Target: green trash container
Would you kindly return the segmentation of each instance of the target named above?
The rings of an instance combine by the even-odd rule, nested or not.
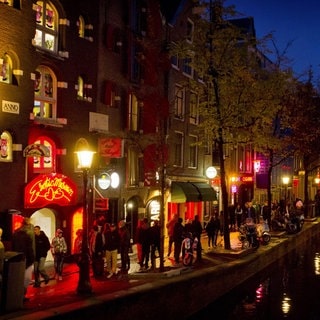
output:
[[[25,259],[25,255],[23,253],[10,251],[6,251],[4,255],[3,271],[2,276],[1,288],[0,295],[0,313],[4,314],[2,313],[18,310],[23,308],[24,290]]]

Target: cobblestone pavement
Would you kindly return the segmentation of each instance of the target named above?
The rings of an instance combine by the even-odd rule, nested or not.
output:
[[[164,272],[159,272],[160,262],[157,258],[156,269],[142,272],[139,271],[140,267],[137,261],[136,249],[133,245],[133,251],[130,255],[131,266],[128,274],[121,274],[120,272],[115,276],[109,279],[104,275],[100,277],[94,277],[90,274],[90,280],[92,287],[92,296],[96,296],[106,294],[114,294],[118,291],[124,290],[147,283],[151,281],[156,281],[161,277],[167,277],[179,275],[182,272],[191,272],[196,268],[202,268],[222,263],[233,258],[216,255],[210,255],[207,253],[224,252],[223,239],[220,235],[218,241],[218,246],[214,248],[208,248],[207,239],[206,235],[202,235],[203,256],[203,261],[190,267],[185,267],[181,264],[178,266],[174,266],[174,260],[170,257],[165,257],[164,266]],[[79,276],[78,267],[75,263],[65,263],[62,280],[56,280],[54,276],[53,261],[46,262],[46,268],[51,279],[46,286],[43,281],[40,288],[34,288],[32,282],[28,288],[27,297],[30,299],[24,303],[23,309],[0,315],[0,319],[13,319],[17,318],[25,320],[31,319],[35,319],[32,314],[39,311],[64,305],[83,302],[87,298],[76,293]],[[231,232],[230,237],[232,251],[237,254],[241,252],[238,237],[238,232]],[[120,263],[120,259],[118,259],[118,267]],[[167,253],[166,246],[164,252]],[[36,319],[39,320],[39,314]]]

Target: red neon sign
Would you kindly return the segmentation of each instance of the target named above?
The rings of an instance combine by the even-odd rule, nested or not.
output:
[[[40,175],[33,180],[26,186],[25,191],[25,208],[36,208],[45,206],[51,204],[57,204],[61,206],[65,206],[75,204],[77,200],[77,188],[74,182],[69,178],[61,174],[53,174],[46,175]]]

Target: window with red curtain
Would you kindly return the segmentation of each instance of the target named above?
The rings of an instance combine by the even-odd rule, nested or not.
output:
[[[49,138],[45,136],[41,136],[32,143],[37,144],[41,144],[45,146],[49,149],[50,153],[50,156],[46,157],[34,157],[33,160],[33,172],[36,173],[51,173],[56,171],[56,147],[54,142]]]

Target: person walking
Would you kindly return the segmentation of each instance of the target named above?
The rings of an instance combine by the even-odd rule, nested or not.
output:
[[[83,231],[82,229],[78,229],[76,232],[76,237],[74,241],[74,247],[73,251],[75,260],[77,264],[79,264],[81,252],[82,252],[82,247]]]
[[[141,231],[143,223],[143,219],[139,219],[138,222],[136,230],[136,236],[135,234],[136,242],[137,256],[138,264],[141,265],[142,261],[142,246]]]
[[[247,219],[252,219],[254,223],[257,223],[256,211],[254,207],[253,208],[253,204],[252,202],[248,202],[247,201],[245,210],[244,214],[244,218]]]
[[[110,229],[105,233],[105,257],[107,265],[107,271],[108,273],[107,278],[109,279],[117,274],[117,256],[120,243],[120,237],[115,223],[111,223],[110,225]]]
[[[22,223],[22,226],[16,230],[13,234],[12,239],[12,250],[17,252],[21,252],[25,255],[26,261],[24,279],[24,301],[28,301],[27,294],[27,289],[31,281],[32,277],[32,268],[35,260],[34,243],[33,241],[34,237],[32,237],[29,231],[30,229],[30,220],[27,218],[25,218]],[[34,231],[33,234],[34,236]]]
[[[192,229],[193,237],[197,237],[198,238],[197,253],[197,260],[199,263],[202,259],[202,254],[201,237],[203,229],[198,215],[196,215],[195,214],[194,219],[192,222]]]
[[[130,266],[130,259],[129,255],[130,245],[130,239],[131,239],[129,230],[124,220],[121,220],[118,224],[119,229],[120,243],[120,248],[121,268],[121,273],[125,274],[129,272]]]
[[[217,242],[220,230],[221,230],[221,225],[219,217],[219,214],[215,214],[214,216],[213,227],[213,243],[214,247],[217,247]]]
[[[169,240],[168,247],[168,252],[167,256],[170,257],[172,250],[172,246],[174,242],[173,237],[173,230],[175,225],[178,220],[178,214],[174,214],[172,218],[166,225],[166,226],[168,233]]]
[[[45,284],[48,284],[50,278],[46,272],[45,267],[45,263],[48,251],[49,251],[51,246],[48,238],[46,234],[41,230],[40,226],[35,226],[34,228],[35,240],[35,251],[34,274],[34,281],[35,279],[34,287],[40,287],[40,277],[41,275],[44,279]]]
[[[236,219],[237,225],[237,226],[238,231],[242,223],[243,219],[243,210],[240,204],[239,203],[236,205],[235,212]]]
[[[89,241],[89,253],[91,258],[93,275],[94,277],[98,277],[103,275],[104,268],[103,253],[104,245],[103,236],[101,232],[101,226],[95,225],[93,227],[93,231],[90,236]]]
[[[159,221],[154,219],[153,224],[150,229],[151,237],[151,266],[153,270],[156,268],[156,253],[157,251],[159,258],[160,256],[160,228]]]
[[[181,252],[181,248],[183,239],[184,231],[184,227],[182,224],[183,219],[179,217],[177,221],[174,226],[173,232],[174,250],[174,261],[175,261],[174,265],[177,266],[179,265]]]
[[[211,246],[210,245],[214,246],[214,230],[215,232],[214,225],[214,216],[211,216],[210,219],[205,228],[207,234],[208,240],[208,248],[210,249]]]
[[[144,271],[148,270],[149,266],[150,253],[151,241],[151,235],[150,230],[149,223],[147,218],[144,218],[143,221],[140,232],[140,236],[142,248],[142,259],[140,263],[140,271]]]
[[[51,251],[53,255],[54,259],[55,276],[57,280],[62,280],[63,266],[64,262],[64,258],[67,252],[67,245],[64,237],[63,236],[63,232],[61,229],[57,229],[56,232],[55,236],[52,240],[51,245]]]

